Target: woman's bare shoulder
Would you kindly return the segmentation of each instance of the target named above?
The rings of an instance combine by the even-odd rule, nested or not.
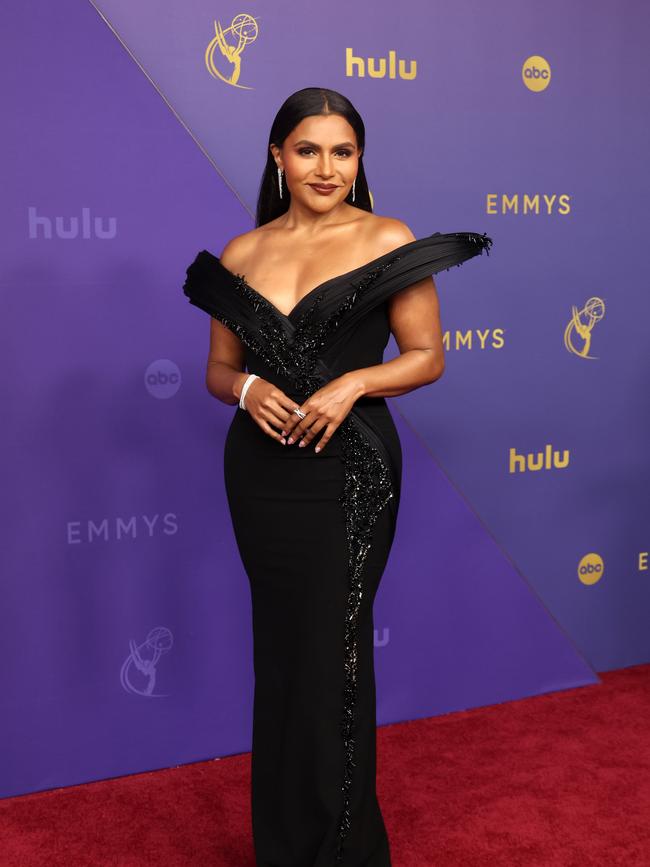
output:
[[[397,218],[379,215],[367,212],[356,221],[355,234],[361,234],[368,259],[377,258],[416,238],[407,223]],[[220,257],[222,264],[232,272],[245,273],[247,266],[264,247],[259,244],[273,237],[274,221],[235,236],[225,244]]]
[[[373,219],[366,223],[369,233],[369,243],[371,243],[377,257],[381,256],[411,241],[416,239],[410,227],[400,219],[386,216],[371,215]]]
[[[241,272],[245,268],[245,264],[251,257],[260,240],[260,236],[265,233],[265,227],[254,227],[253,229],[235,236],[226,243],[219,258],[225,267],[234,272]]]

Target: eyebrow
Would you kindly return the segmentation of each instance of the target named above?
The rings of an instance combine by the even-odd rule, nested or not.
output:
[[[315,143],[308,140],[303,139],[295,143],[295,146],[302,145],[308,145],[317,148],[321,147]],[[345,146],[349,146],[354,147],[354,143],[350,141],[347,141],[333,146],[333,149],[337,149]]]

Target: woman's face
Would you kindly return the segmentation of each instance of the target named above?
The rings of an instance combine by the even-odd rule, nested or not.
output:
[[[283,189],[288,186],[293,204],[299,204],[320,212],[329,211],[345,200],[357,175],[359,154],[355,132],[346,119],[338,114],[312,116],[303,119],[286,138],[281,150],[275,145],[270,145],[277,164],[284,170]],[[330,193],[319,192],[313,185],[334,186]]]

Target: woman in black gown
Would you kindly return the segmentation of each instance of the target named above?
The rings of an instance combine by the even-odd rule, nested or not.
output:
[[[376,794],[376,711],[373,657],[373,602],[394,538],[400,493],[402,458],[399,438],[385,399],[438,379],[444,364],[434,273],[488,250],[492,239],[472,232],[436,233],[417,240],[401,221],[373,215],[361,155],[366,143],[363,122],[349,100],[332,90],[308,87],[288,97],[275,118],[259,197],[256,228],[230,241],[220,257],[202,249],[188,268],[184,291],[191,302],[212,316],[207,382],[210,392],[226,403],[239,404],[228,430],[224,456],[225,485],[235,536],[251,588],[255,682],[252,742],[252,819],[257,867],[390,867],[389,842]],[[400,356],[384,365],[383,352],[392,330],[400,348]],[[309,292],[290,291],[290,285],[308,286],[324,276]],[[330,194],[312,184],[333,184]]]

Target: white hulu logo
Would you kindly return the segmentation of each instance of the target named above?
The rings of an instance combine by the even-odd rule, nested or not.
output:
[[[54,230],[55,237],[64,240],[81,238],[86,239],[113,239],[116,235],[116,218],[91,217],[90,208],[82,207],[80,217],[76,216],[65,217],[57,216],[53,218],[38,215],[35,206],[28,206],[28,238],[35,239],[41,238],[52,239]],[[104,228],[103,223],[108,222],[108,228]]]
[[[547,444],[544,452],[530,453],[526,455],[518,455],[515,448],[510,448],[509,453],[509,473],[531,471],[538,471],[542,469],[563,468],[567,467],[569,463],[569,450],[565,449],[560,458],[560,451],[552,449],[551,444]]]

